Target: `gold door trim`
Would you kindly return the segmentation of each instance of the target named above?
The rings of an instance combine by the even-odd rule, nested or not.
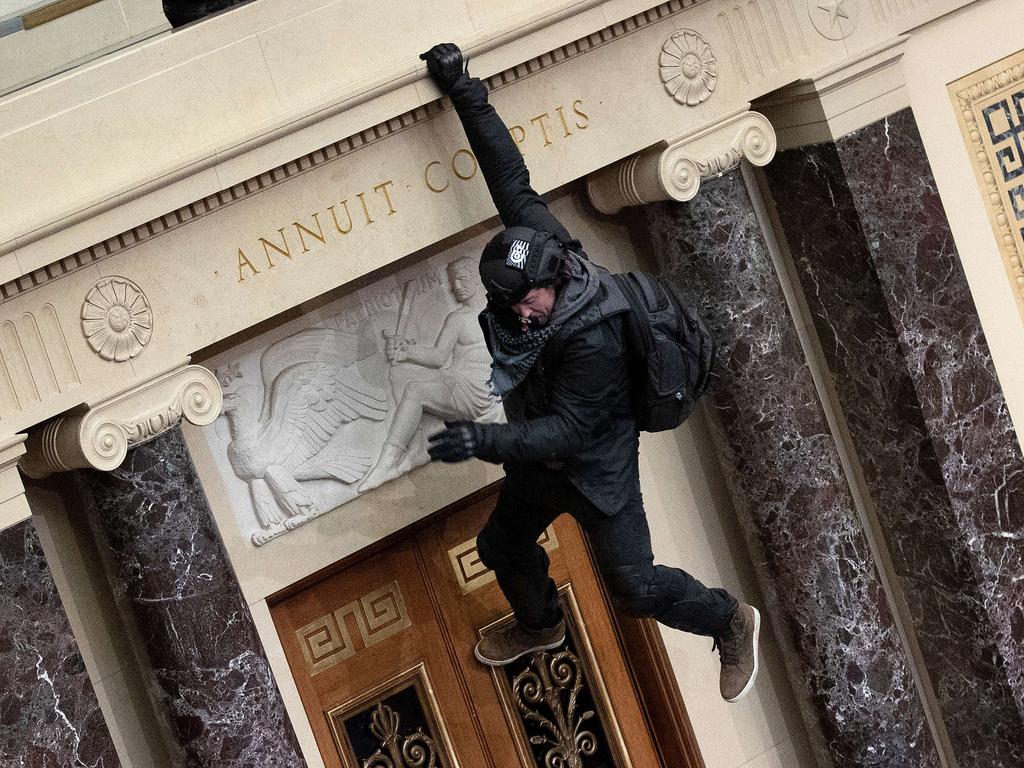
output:
[[[484,566],[479,557],[476,536],[451,548],[448,553],[456,581],[463,594],[468,594],[485,585],[495,581],[496,577],[493,571]],[[558,548],[558,541],[553,526],[549,526],[538,539],[538,543],[547,551],[551,552]]]
[[[325,713],[329,723],[336,747],[344,768],[363,768],[387,763],[372,763],[369,759],[361,765],[355,761],[355,750],[344,727],[344,720],[372,706],[378,706],[391,695],[400,691],[410,684],[414,687],[429,728],[435,736],[433,743],[439,746],[439,768],[460,768],[447,727],[440,709],[424,661],[400,673]]]
[[[579,653],[578,658],[583,671],[607,738],[609,749],[620,768],[633,768],[621,730],[612,710],[607,688],[596,659],[591,641],[571,583],[561,586],[558,590],[566,621],[566,631],[574,640]],[[491,667],[491,673],[505,717],[515,736],[514,740],[523,765],[537,765],[535,760],[512,689],[502,667]],[[512,612],[478,630],[478,635],[482,638],[495,629],[514,620]]]
[[[364,648],[374,645],[411,626],[411,621],[397,581],[392,581],[295,630],[295,634],[311,677],[316,675],[353,656],[358,652],[345,616],[351,614],[358,629]]]

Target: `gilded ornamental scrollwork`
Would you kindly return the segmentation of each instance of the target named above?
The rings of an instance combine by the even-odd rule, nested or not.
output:
[[[421,662],[414,667],[362,693],[352,700],[328,711],[327,715],[342,764],[346,768],[460,768],[425,662]]]

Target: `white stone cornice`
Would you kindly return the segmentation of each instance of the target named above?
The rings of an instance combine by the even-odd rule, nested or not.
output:
[[[53,473],[88,467],[109,471],[120,465],[129,449],[154,438],[185,420],[198,426],[211,424],[221,412],[222,388],[213,373],[199,365],[183,365],[146,380],[126,391],[90,405],[83,411],[60,416],[32,430],[26,443],[27,452],[20,462],[21,470],[30,477],[41,478]]]
[[[713,124],[670,140],[599,170],[587,178],[587,188],[590,199],[598,210],[607,214],[615,213],[627,206],[640,205],[663,200],[689,201],[697,195],[702,179],[717,176],[738,166],[742,158],[758,166],[766,165],[776,153],[776,139],[772,125],[764,116],[756,112],[744,110],[729,115]]]
[[[783,150],[815,143],[834,140],[909,106],[901,61],[908,37],[901,36],[874,47],[838,66],[833,66],[757,100],[756,107],[767,116],[777,132],[779,148]]]
[[[17,469],[19,460],[26,452],[25,443],[27,435],[22,434],[0,438],[0,531],[30,517],[30,511],[24,492],[22,481]]]

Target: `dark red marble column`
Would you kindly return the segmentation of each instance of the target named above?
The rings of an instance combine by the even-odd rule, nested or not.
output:
[[[709,319],[719,342],[719,377],[708,407],[713,435],[787,661],[807,725],[837,768],[909,768],[940,764],[894,623],[808,368],[750,200],[738,170],[704,183],[697,198],[686,205],[662,204],[637,209],[632,219],[638,236],[648,238],[665,274],[683,286]]]
[[[223,547],[179,429],[175,429],[130,451],[122,466],[111,472],[81,471],[76,479],[86,501],[88,521],[107,563],[108,575],[125,617],[139,637],[157,711],[164,713],[178,764],[194,768],[295,768],[305,765],[252,620]]]
[[[90,766],[94,768],[113,768],[120,763],[34,527],[29,520],[0,531],[0,766]]]
[[[960,765],[1024,766],[1024,463],[911,111],[906,110],[836,141],[781,153],[765,171],[775,203],[892,558],[952,745]]]

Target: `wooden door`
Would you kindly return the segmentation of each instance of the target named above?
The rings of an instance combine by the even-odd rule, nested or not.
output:
[[[586,543],[574,521],[564,514],[540,539],[551,557],[551,574],[559,588],[569,628],[566,644],[556,650],[527,656],[504,668],[487,668],[473,658],[472,648],[482,635],[512,617],[492,573],[479,563],[474,539],[495,503],[494,491],[436,519],[280,599],[270,608],[326,766],[350,768],[485,768],[530,768],[553,765],[581,768],[650,768],[663,765],[635,680],[625,662],[613,616],[588,555]]]

